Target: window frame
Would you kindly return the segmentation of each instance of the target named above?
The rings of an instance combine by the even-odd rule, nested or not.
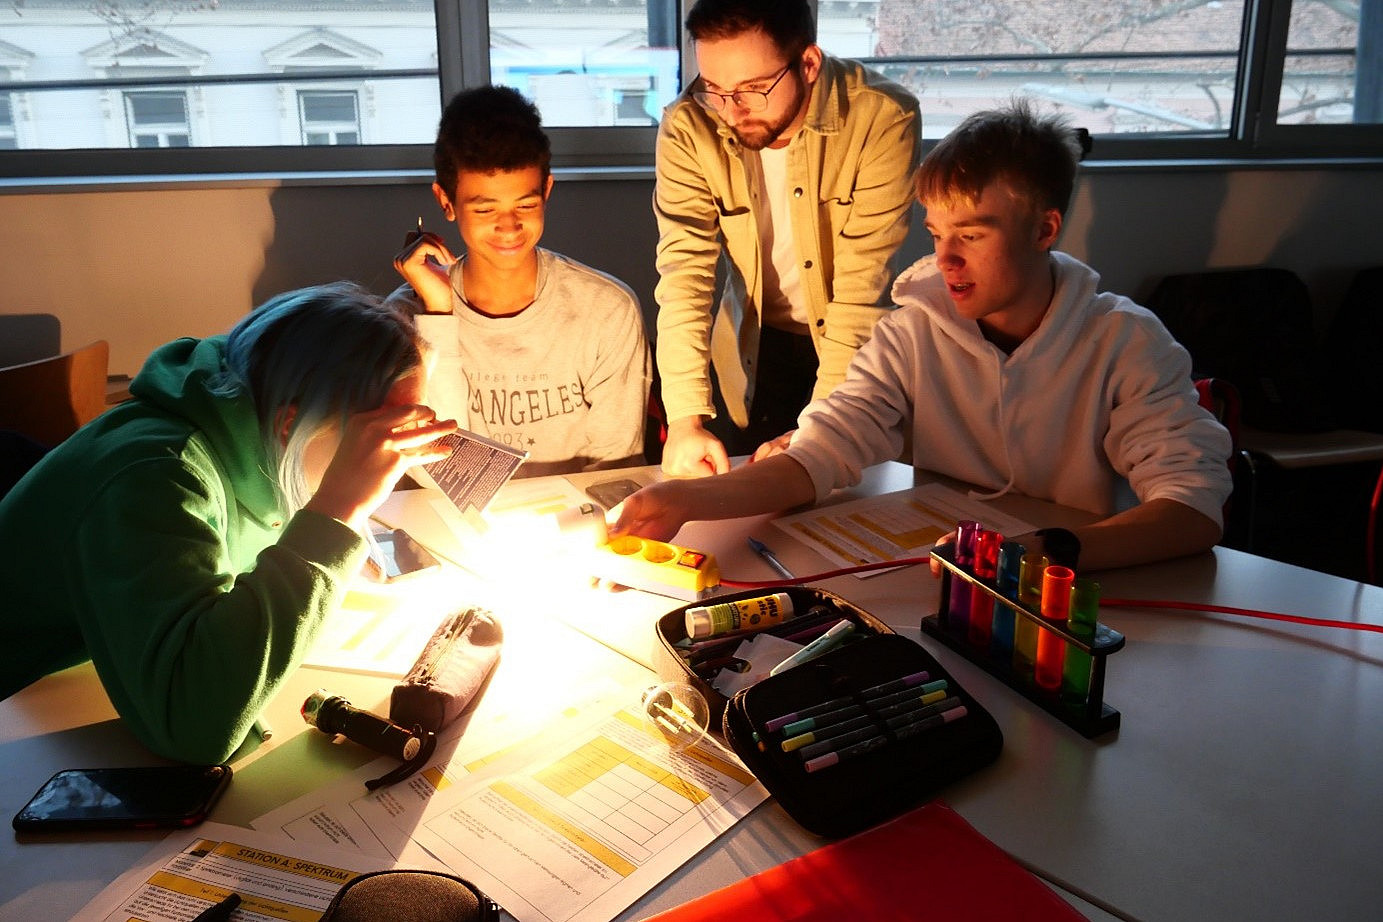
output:
[[[1291,0],[1247,0],[1238,66],[1243,77],[1234,101],[1229,137],[1097,135],[1089,164],[1108,167],[1161,165],[1171,168],[1199,168],[1226,164],[1317,167],[1339,163],[1383,164],[1383,124],[1335,125],[1276,125],[1276,111],[1282,83]],[[167,179],[183,176],[233,178],[260,175],[324,180],[358,174],[431,173],[430,144],[384,144],[353,146],[200,147],[143,149],[0,150],[0,180],[34,181],[105,177]],[[438,41],[437,85],[440,103],[465,87],[490,81],[488,0],[434,0]],[[652,169],[657,126],[620,126],[592,128],[550,128],[554,167],[561,169],[624,169],[647,172]],[[108,85],[122,94],[136,87],[183,87],[190,93],[207,78],[190,77],[165,80],[154,78]],[[345,80],[417,77],[426,71],[357,72],[332,76]],[[683,86],[696,72],[692,51],[684,41],[681,53]],[[3,91],[15,96],[44,88],[44,84],[16,81]],[[294,76],[321,84],[323,74],[280,76],[291,81]],[[677,0],[679,23],[692,0]]]

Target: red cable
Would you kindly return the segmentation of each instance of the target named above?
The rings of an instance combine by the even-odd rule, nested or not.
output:
[[[1171,600],[1159,600],[1103,598],[1100,607],[1119,608],[1159,608],[1220,613],[1308,625],[1383,633],[1383,625],[1366,622],[1353,622],[1286,614],[1207,603],[1199,603]],[[911,557],[846,567],[788,580],[747,581],[722,579],[722,585],[743,588],[781,588],[853,573],[915,565],[930,562],[930,557]],[[1383,491],[1383,476],[1380,476],[1379,491]],[[1379,490],[1374,497],[1377,503]]]

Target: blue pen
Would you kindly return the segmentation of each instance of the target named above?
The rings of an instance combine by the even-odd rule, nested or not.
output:
[[[842,620],[821,636],[785,659],[770,670],[770,675],[775,675],[785,670],[814,658],[837,646],[854,628],[854,623],[848,620]]]
[[[772,569],[785,579],[791,580],[796,579],[795,575],[783,564],[766,544],[751,536],[746,539],[750,547],[762,558],[767,562]]]

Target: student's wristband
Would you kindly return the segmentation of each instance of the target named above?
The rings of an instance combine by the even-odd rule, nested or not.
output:
[[[1043,552],[1050,562],[1076,571],[1082,543],[1073,532],[1064,528],[1053,527],[1036,530],[1034,534],[1043,540]]]

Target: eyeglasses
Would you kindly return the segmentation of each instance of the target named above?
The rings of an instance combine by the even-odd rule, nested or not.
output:
[[[718,112],[723,111],[728,103],[732,102],[738,107],[749,112],[759,112],[767,108],[769,96],[787,73],[794,67],[790,62],[777,76],[771,85],[765,90],[738,90],[731,93],[718,93],[707,91],[698,91],[693,93],[693,99],[710,110]]]

